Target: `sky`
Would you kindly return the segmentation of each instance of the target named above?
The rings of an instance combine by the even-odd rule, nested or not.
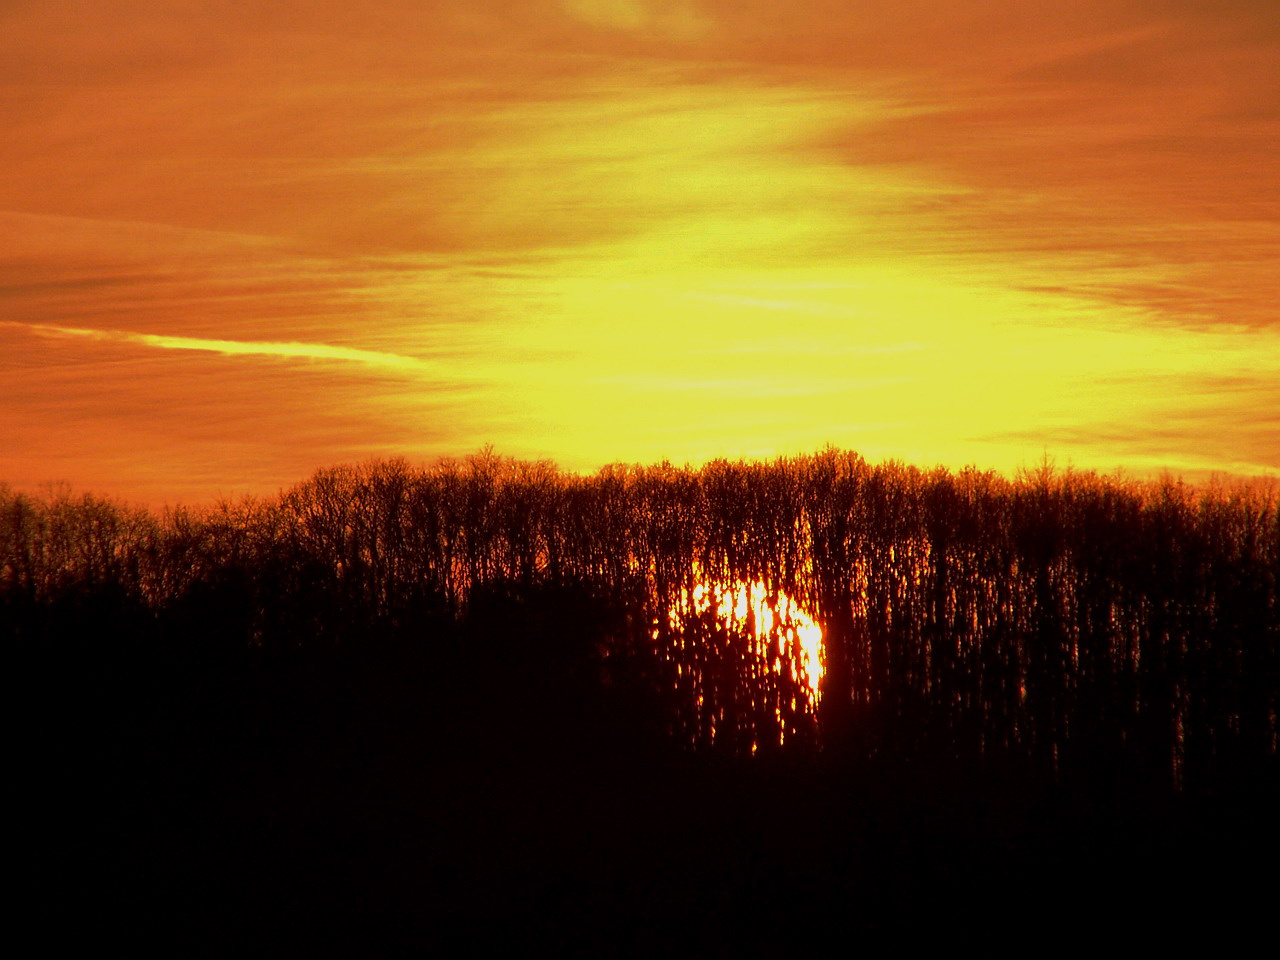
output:
[[[51,480],[153,506],[273,493],[328,465],[394,455],[425,462],[482,448],[589,472],[607,463],[794,455],[834,444],[878,460],[1014,471],[1043,460],[1101,472],[1273,475],[1280,469],[1280,10],[1274,0],[896,0],[368,0],[360,4],[322,0],[0,0],[0,480],[24,490]]]

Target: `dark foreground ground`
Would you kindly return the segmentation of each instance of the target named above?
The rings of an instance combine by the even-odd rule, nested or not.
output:
[[[1005,953],[1052,944],[1210,944],[1229,949],[1272,930],[1276,899],[1276,790],[1274,770],[1253,770],[1191,796],[1174,795],[1160,776],[1132,773],[1035,775],[1014,765],[977,767],[948,761],[835,760],[820,754],[737,759],[679,751],[663,740],[641,704],[515,668],[468,675],[395,656],[384,661],[256,669],[254,676],[187,660],[161,674],[121,666],[75,673],[47,714],[57,749],[35,758],[40,803],[38,897],[53,908],[49,942],[115,943],[172,956],[222,956],[246,950],[369,955],[543,948],[562,956],[798,956],[852,953],[865,947],[968,944]]]
[[[1047,797],[989,799],[873,787],[826,790],[804,774],[687,770],[642,782],[628,772],[549,783],[545,771],[467,771],[439,783],[432,772],[342,785],[314,783],[268,800],[229,799],[155,814],[138,810],[76,825],[87,830],[64,855],[71,875],[54,893],[67,904],[71,930],[182,955],[216,955],[260,945],[373,953],[422,948],[467,952],[485,947],[545,946],[562,955],[732,956],[761,951],[790,957],[874,940],[931,945],[957,941],[1013,948],[1030,943],[1124,939],[1168,945],[1194,938],[1244,947],[1247,934],[1266,933],[1274,918],[1274,841],[1266,848],[1232,809],[1210,824],[1170,825],[1136,815],[1083,817]]]

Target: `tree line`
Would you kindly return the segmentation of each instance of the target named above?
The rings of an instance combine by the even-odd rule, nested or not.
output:
[[[439,676],[473,676],[476,701],[517,695],[494,679],[522,664],[527,681],[554,691],[568,673],[583,678],[575,696],[613,684],[644,700],[669,739],[735,754],[789,748],[849,756],[1024,764],[1053,776],[1075,765],[1141,771],[1178,789],[1275,763],[1277,752],[1280,526],[1276,485],[1125,480],[1043,466],[1010,479],[989,472],[868,463],[854,453],[830,449],[810,456],[689,467],[612,465],[585,477],[490,452],[420,467],[396,459],[326,469],[275,497],[150,513],[63,489],[36,496],[0,487],[0,617],[13,649],[43,650],[98,663],[215,660],[252,673],[266,663],[404,655],[432,660]],[[749,632],[710,613],[677,619],[670,614],[699,585],[759,584],[775,605],[791,600],[824,628],[822,699],[807,684],[793,647],[755,642]],[[544,622],[535,642],[513,639],[536,597]]]

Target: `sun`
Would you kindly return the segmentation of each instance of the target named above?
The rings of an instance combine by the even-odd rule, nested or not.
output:
[[[773,741],[780,745],[816,718],[824,669],[823,628],[793,597],[760,581],[717,578],[697,569],[690,583],[680,588],[667,607],[665,628],[679,640],[671,653],[679,674],[687,680],[698,711],[704,715],[703,733],[713,742],[723,741],[732,726],[740,736],[744,722],[751,728],[750,750],[754,753],[763,741]],[[768,705],[756,703],[746,708],[725,691],[737,688],[754,700],[762,689],[774,692],[765,695]],[[655,627],[655,641],[665,631]]]

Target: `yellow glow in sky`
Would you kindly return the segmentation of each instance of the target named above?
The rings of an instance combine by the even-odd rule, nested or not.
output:
[[[7,131],[0,160],[0,478],[20,486],[55,479],[155,503],[279,488],[328,463],[380,455],[455,456],[492,442],[500,452],[590,471],[604,462],[775,455],[837,444],[868,456],[1012,470],[1047,453],[1081,468],[1257,473],[1280,468],[1280,335],[1274,275],[1280,247],[1280,123],[1267,68],[1280,54],[1264,5],[1236,2],[1207,20],[1192,6],[1076,2],[1030,18],[1012,1],[910,3],[881,13],[829,4],[671,0],[562,0],[422,4],[380,0],[358,17],[283,4],[255,13],[231,4],[207,14],[143,0],[110,0],[62,10],[24,2],[0,10],[0,115]]]

